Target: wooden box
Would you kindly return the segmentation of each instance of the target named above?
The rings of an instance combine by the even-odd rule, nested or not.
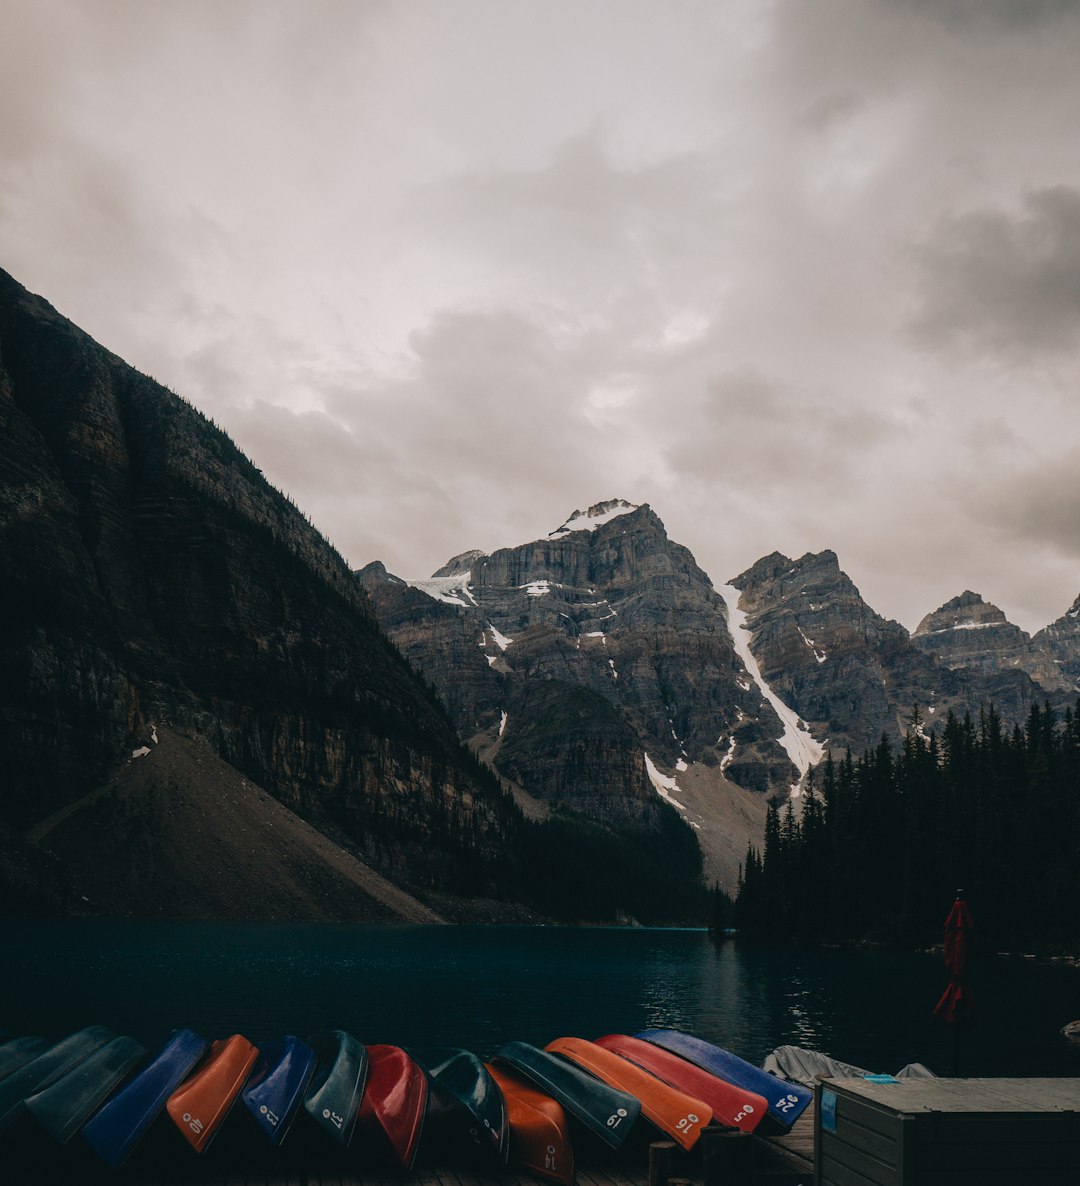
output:
[[[1080,1078],[1053,1079],[925,1079],[883,1083],[859,1079],[823,1080],[816,1092],[815,1186],[984,1186],[1076,1186],[1080,1181]]]

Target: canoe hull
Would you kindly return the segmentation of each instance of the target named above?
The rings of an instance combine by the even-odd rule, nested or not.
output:
[[[400,1047],[376,1044],[367,1047],[369,1063],[367,1079],[358,1114],[358,1123],[379,1140],[388,1143],[395,1160],[405,1169],[412,1169],[420,1142],[429,1091],[428,1080],[422,1068]]]
[[[686,1150],[692,1149],[699,1139],[702,1130],[712,1120],[712,1109],[705,1101],[676,1088],[614,1053],[594,1043],[577,1038],[560,1038],[548,1044],[545,1049],[566,1058],[609,1085],[632,1095],[640,1101],[643,1116],[658,1129]]]
[[[242,1035],[234,1035],[228,1039],[216,1041],[211,1046],[208,1060],[203,1067],[177,1089],[169,1098],[166,1105],[167,1114],[196,1153],[203,1154],[219,1130],[250,1074],[258,1057],[257,1048]]]
[[[723,1079],[761,1094],[766,1100],[769,1120],[786,1132],[806,1109],[814,1094],[800,1085],[780,1080],[743,1059],[697,1037],[680,1031],[664,1029],[651,1029],[640,1032],[635,1036],[667,1049]]]
[[[255,1067],[240,1096],[262,1132],[273,1144],[279,1146],[284,1142],[303,1100],[304,1094],[315,1068],[315,1054],[309,1046],[292,1034],[260,1044]]]
[[[185,1029],[174,1032],[154,1058],[102,1107],[81,1130],[81,1135],[100,1158],[113,1169],[117,1169],[128,1159],[138,1142],[165,1106],[167,1100],[207,1051],[208,1043],[193,1030]]]
[[[495,1057],[523,1074],[545,1093],[553,1097],[594,1135],[614,1150],[621,1148],[641,1111],[640,1102],[633,1096],[601,1082],[567,1061],[523,1042],[511,1042],[500,1048]]]
[[[748,1132],[755,1131],[767,1114],[767,1101],[763,1096],[719,1078],[698,1066],[659,1046],[627,1035],[613,1034],[597,1038],[596,1044],[630,1061],[675,1087],[704,1100],[712,1109],[714,1116],[721,1124]]]
[[[532,1082],[505,1064],[489,1063],[485,1066],[502,1091],[507,1110],[510,1132],[510,1158],[537,1175],[565,1186],[574,1186],[574,1157],[565,1110],[558,1101],[538,1090]]]
[[[81,1062],[56,1082],[25,1100],[26,1109],[57,1143],[66,1144],[120,1085],[127,1076],[146,1056],[147,1050],[132,1038],[124,1036],[114,1039]]]
[[[334,1031],[315,1040],[312,1045],[317,1057],[316,1071],[305,1094],[304,1109],[324,1132],[341,1145],[348,1146],[352,1140],[368,1071],[368,1056],[364,1046],[353,1036],[345,1031]]]

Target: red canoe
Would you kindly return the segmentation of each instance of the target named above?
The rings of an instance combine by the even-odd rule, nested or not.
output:
[[[215,1041],[211,1046],[208,1059],[201,1069],[177,1089],[168,1099],[166,1109],[170,1117],[196,1152],[202,1155],[218,1131],[249,1076],[258,1056],[258,1048],[238,1033],[226,1040]]]
[[[643,1116],[687,1151],[695,1145],[703,1128],[712,1120],[712,1110],[707,1102],[673,1086],[610,1050],[587,1040],[571,1037],[554,1040],[544,1048],[549,1052],[561,1055],[611,1086],[631,1094],[641,1102]]]
[[[358,1113],[358,1122],[367,1132],[378,1134],[388,1140],[396,1158],[405,1169],[411,1170],[419,1143],[428,1094],[428,1081],[423,1069],[400,1047],[379,1044],[368,1046],[368,1074]]]
[[[706,1102],[720,1123],[752,1133],[766,1116],[768,1104],[764,1097],[749,1090],[732,1085],[674,1054],[649,1042],[622,1034],[610,1034],[596,1039],[595,1045],[618,1055],[667,1083]]]
[[[574,1162],[566,1115],[562,1105],[536,1088],[531,1082],[504,1063],[486,1063],[486,1068],[502,1091],[509,1118],[511,1158],[532,1172],[566,1186],[574,1186]]]

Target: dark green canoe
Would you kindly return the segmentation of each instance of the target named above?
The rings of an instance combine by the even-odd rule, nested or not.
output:
[[[0,1043],[0,1079],[2,1079],[22,1065],[44,1051],[48,1045],[45,1039],[33,1036],[26,1036],[8,1039]]]
[[[316,1069],[305,1094],[304,1108],[316,1123],[336,1141],[345,1146],[350,1144],[355,1129],[359,1107],[367,1077],[368,1059],[365,1047],[352,1034],[339,1030],[314,1036],[309,1042],[316,1055]]]
[[[65,1144],[108,1098],[147,1053],[146,1049],[132,1038],[124,1036],[114,1039],[81,1062],[49,1086],[25,1099],[25,1108],[58,1143]]]
[[[495,1056],[524,1074],[544,1092],[559,1102],[573,1116],[613,1149],[621,1148],[641,1109],[640,1103],[634,1096],[605,1084],[564,1059],[523,1042],[512,1042],[502,1046]]]
[[[409,1051],[429,1075],[430,1087],[425,1124],[425,1139],[442,1137],[448,1146],[479,1151],[483,1157],[505,1167],[509,1158],[509,1129],[508,1114],[501,1090],[480,1059],[470,1051],[454,1048],[446,1051]]]
[[[47,1087],[88,1057],[114,1039],[116,1035],[105,1027],[93,1026],[79,1031],[56,1043],[20,1066],[0,1081],[0,1133],[9,1126],[23,1110],[25,1098]]]

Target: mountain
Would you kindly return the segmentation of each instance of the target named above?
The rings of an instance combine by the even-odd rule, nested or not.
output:
[[[1007,620],[1003,611],[970,591],[966,591],[923,618],[912,637],[913,643],[924,651],[938,655],[949,668],[962,668],[991,672],[1017,668],[1027,672],[1035,682],[1048,691],[1077,691],[1077,684],[1064,673],[1049,650],[1037,643],[1025,632]]]
[[[1018,722],[1049,694],[1063,704],[1066,681],[1040,648],[972,593],[929,617],[913,639],[903,626],[872,611],[830,550],[793,560],[775,552],[716,589],[687,549],[672,541],[652,509],[616,498],[576,512],[547,537],[491,553],[461,551],[430,578],[407,581],[374,562],[358,573],[384,629],[445,703],[462,737],[513,786],[521,805],[533,815],[567,807],[595,818],[657,827],[659,806],[666,801],[695,830],[709,875],[732,887],[748,842],[760,845],[766,799],[788,792],[828,749],[861,753],[887,737],[898,743],[917,714],[924,727],[992,705],[1006,722]],[[961,629],[966,614],[987,621],[981,657],[948,642],[977,632]],[[1061,626],[1061,648],[1080,632],[1074,617]]]
[[[1070,683],[1073,689],[1080,689],[1080,595],[1066,613],[1035,635],[1031,642],[1042,651],[1050,655],[1063,678]]]
[[[188,851],[186,874],[152,889],[145,870],[163,866],[161,838],[147,835],[170,814],[162,809],[131,820],[131,796],[114,781],[135,753],[146,754],[153,794],[184,801],[192,788],[154,748],[159,729],[202,746],[258,791],[268,793],[297,823],[308,820],[336,842],[336,862],[367,861],[414,887],[446,893],[508,895],[518,814],[495,780],[461,745],[444,710],[381,632],[366,597],[341,557],[220,430],[188,404],[107,351],[5,273],[0,273],[0,667],[0,746],[5,768],[0,799],[0,872],[28,895],[38,857],[44,885],[54,879],[57,858],[76,886],[91,880],[97,853],[62,824],[36,842],[30,830],[65,812],[76,813],[83,836],[104,836],[103,816],[132,831],[130,845],[107,848],[115,876],[153,899],[152,913],[199,914],[205,879],[222,879],[226,863],[247,871],[227,881],[230,894],[246,896],[251,914],[275,917],[275,885],[243,856],[245,836],[226,830],[208,803],[186,816],[202,842]],[[297,916],[358,917],[356,878],[324,872],[320,893]]]
[[[829,550],[792,560],[776,552],[762,559],[732,582],[740,591],[760,668],[772,688],[834,751],[849,748],[857,755],[876,745],[883,735],[897,742],[911,725],[913,709],[917,705],[925,727],[943,719],[950,710],[961,717],[992,703],[1006,721],[1023,721],[1032,703],[1044,699],[1047,691],[1018,665],[1005,662],[976,665],[956,664],[946,645],[940,654],[934,644],[940,636],[928,631],[913,639],[902,625],[874,613],[841,567],[835,553]],[[1000,636],[1015,647],[1017,639],[1004,629]],[[968,611],[952,609],[939,622]]]
[[[658,829],[667,803],[695,830],[705,856],[707,874],[733,887],[748,840],[760,841],[767,790],[787,790],[821,750],[783,705],[769,699],[752,670],[753,659],[733,638],[728,604],[686,548],[670,540],[652,508],[616,498],[575,512],[548,536],[489,554],[462,552],[428,579],[406,582],[375,562],[358,573],[382,625],[403,654],[435,687],[464,738],[513,785],[527,810],[569,809],[611,822]]]

